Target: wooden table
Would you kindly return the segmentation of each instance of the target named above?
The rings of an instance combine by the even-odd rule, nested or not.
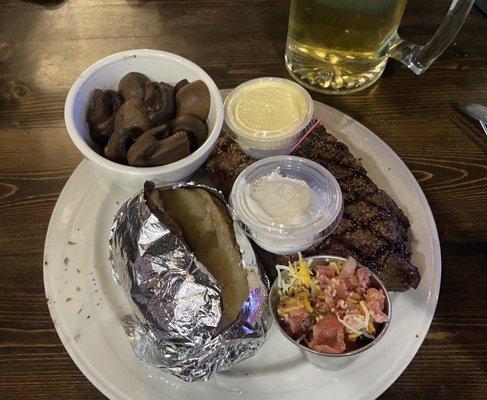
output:
[[[53,327],[44,296],[42,269],[43,244],[51,212],[66,181],[82,158],[66,134],[63,118],[63,105],[68,89],[80,72],[100,58],[118,51],[135,48],[163,49],[190,58],[204,68],[221,88],[229,88],[256,76],[287,76],[283,61],[287,22],[288,1],[150,1],[100,0],[46,1],[0,1],[0,399],[102,399],[103,395],[83,376],[65,351]],[[381,398],[386,399],[487,399],[487,295],[487,138],[477,123],[457,111],[454,104],[465,99],[487,104],[487,17],[475,8],[455,42],[427,73],[418,77],[396,62],[390,62],[383,78],[372,88],[354,95],[335,97],[312,94],[314,98],[353,116],[379,135],[403,159],[419,181],[431,205],[441,238],[443,262],[443,279],[439,304],[427,338],[410,366]],[[407,39],[421,43],[430,37],[449,5],[449,0],[410,0],[400,32]]]

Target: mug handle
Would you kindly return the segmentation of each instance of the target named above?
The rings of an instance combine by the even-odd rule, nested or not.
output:
[[[434,35],[427,44],[423,46],[411,43],[399,38],[393,44],[389,52],[389,56],[401,62],[418,75],[426,71],[430,66],[446,49],[457,35],[465,21],[475,1],[476,0],[453,0],[448,12]]]

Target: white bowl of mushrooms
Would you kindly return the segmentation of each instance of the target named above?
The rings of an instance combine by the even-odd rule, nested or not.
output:
[[[221,95],[215,83],[204,70],[189,60],[174,54],[156,50],[140,49],[113,54],[96,62],[80,75],[69,91],[65,105],[65,122],[70,138],[83,156],[98,167],[98,171],[117,184],[130,188],[139,187],[148,179],[159,185],[174,183],[186,179],[204,163],[212,150],[221,131],[224,117]]]

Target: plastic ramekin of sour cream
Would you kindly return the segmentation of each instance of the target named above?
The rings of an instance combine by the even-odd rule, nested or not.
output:
[[[343,203],[342,194],[338,183],[331,173],[319,164],[303,158],[294,156],[273,156],[255,162],[242,171],[235,181],[230,196],[230,202],[233,217],[246,234],[265,250],[277,254],[293,254],[306,249],[327,237],[338,226],[343,214]]]
[[[286,79],[269,77],[250,80],[236,87],[227,97],[224,104],[225,116],[225,130],[239,145],[246,154],[253,158],[259,159],[271,156],[288,154],[313,122],[315,115],[313,100],[307,91],[295,82]]]

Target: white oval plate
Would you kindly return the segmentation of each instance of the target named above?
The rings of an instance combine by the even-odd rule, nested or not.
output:
[[[296,400],[305,396],[310,400],[327,398],[334,399],[374,399],[393,383],[413,358],[425,337],[434,314],[439,292],[441,272],[440,247],[435,223],[427,201],[414,177],[397,155],[371,131],[343,113],[315,101],[318,116],[327,111],[325,127],[347,145],[355,156],[359,157],[374,182],[392,196],[410,219],[412,262],[420,268],[422,277],[418,289],[392,295],[394,313],[389,330],[383,339],[348,368],[337,372],[326,372],[306,363],[297,350],[273,326],[265,343],[256,356],[238,364],[226,372],[213,375],[208,382],[186,383],[155,368],[137,361],[119,321],[130,309],[122,291],[113,281],[108,260],[108,233],[114,215],[120,204],[132,194],[101,178],[91,163],[83,161],[72,175],[61,193],[51,218],[45,244],[44,285],[52,319],[60,338],[71,357],[87,378],[110,399],[144,400],[155,399],[202,399]]]

